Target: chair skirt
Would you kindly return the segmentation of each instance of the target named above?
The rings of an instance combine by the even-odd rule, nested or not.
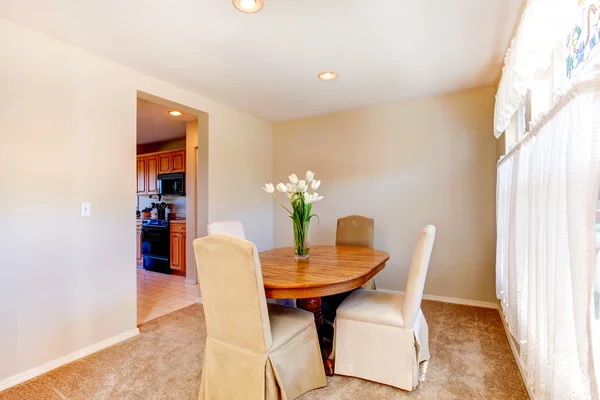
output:
[[[396,387],[404,390],[411,391],[419,385],[419,365],[430,358],[428,342],[428,327],[423,314],[419,310],[419,317],[413,329],[342,318],[337,318],[335,322],[335,374],[356,377]]]
[[[316,328],[313,324],[293,338],[275,349],[270,350],[265,354],[255,353],[212,338],[207,338],[199,399],[204,400],[224,399],[289,400],[294,399],[311,390],[322,387],[327,385]]]

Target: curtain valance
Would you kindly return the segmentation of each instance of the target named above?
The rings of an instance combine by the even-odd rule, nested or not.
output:
[[[522,15],[518,30],[506,54],[501,78],[496,96],[494,123],[494,133],[497,138],[506,130],[514,113],[523,101],[537,71],[544,70],[549,67],[552,61],[552,54],[557,42],[564,39],[569,30],[570,17],[577,9],[577,1],[555,0],[529,0]]]

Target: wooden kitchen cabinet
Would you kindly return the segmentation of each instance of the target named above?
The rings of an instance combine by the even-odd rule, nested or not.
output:
[[[185,275],[186,269],[186,224],[179,222],[172,222],[170,225],[170,258],[171,268],[174,274]]]
[[[136,160],[137,180],[137,185],[136,194],[146,194],[146,156],[138,156]]]
[[[137,156],[136,163],[137,183],[136,194],[141,195],[158,194],[158,174],[182,172],[185,172],[186,157],[186,153],[185,149],[175,150],[141,155]]]
[[[158,154],[159,172],[160,174],[165,173],[185,172],[185,150],[177,150]]]
[[[159,169],[158,162],[158,155],[146,156],[146,194],[158,194],[158,183],[157,178]]]
[[[137,221],[136,224],[136,264],[140,266],[144,265],[143,264],[142,249],[142,240],[141,225],[141,221]]]
[[[171,171],[169,171],[173,173],[178,172],[185,172],[185,150],[179,150],[177,151],[173,151],[171,154]]]
[[[163,153],[158,155],[158,173],[161,174],[166,173],[170,173],[171,171],[172,160],[172,156],[170,152],[168,153]]]

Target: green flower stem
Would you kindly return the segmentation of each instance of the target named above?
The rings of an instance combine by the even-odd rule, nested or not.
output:
[[[292,215],[292,212],[282,203],[281,202],[277,196],[273,192],[273,196],[278,203],[291,215]]]
[[[309,252],[307,241],[307,237],[310,225],[312,204],[308,203],[305,203],[303,194],[296,194],[290,200],[294,211],[291,216],[293,223],[295,246],[295,254],[299,256],[306,256]]]
[[[298,256],[308,256],[309,250],[307,240],[308,233],[310,226],[310,222],[313,217],[320,218],[315,214],[311,214],[312,208],[312,203],[306,203],[304,197],[304,193],[293,193],[289,199],[292,210],[291,210],[282,203],[274,192],[273,196],[278,203],[283,208],[289,213],[293,223],[294,237],[294,253]]]

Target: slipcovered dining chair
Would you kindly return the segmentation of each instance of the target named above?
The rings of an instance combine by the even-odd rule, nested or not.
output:
[[[351,376],[373,381],[411,391],[424,379],[427,361],[430,356],[428,342],[428,327],[424,316],[420,308],[428,267],[435,239],[436,229],[434,225],[429,225],[421,230],[410,268],[405,294],[398,292],[383,290],[359,290],[354,292],[338,307],[335,325],[335,374]]]
[[[227,234],[241,238],[245,240],[245,232],[241,221],[231,220],[227,221],[215,221],[207,225],[207,230],[208,234],[218,233]]]
[[[374,234],[374,221],[373,219],[357,215],[352,215],[337,219],[336,240],[336,245],[341,246],[353,246],[373,248]],[[333,326],[337,308],[351,292],[345,292],[334,295],[322,297],[322,309],[325,325],[324,334],[328,339],[333,339]],[[376,289],[374,280],[371,279],[362,286],[363,289]]]
[[[374,236],[374,221],[372,218],[368,218],[358,215],[352,215],[337,219],[336,240],[336,245],[343,246],[353,246],[373,248]],[[374,280],[372,279],[362,285],[362,289],[368,289],[375,290],[376,286]]]
[[[208,234],[212,234],[216,233],[227,234],[243,239],[245,239],[245,232],[241,221],[232,220],[228,221],[216,221],[208,224],[207,229]],[[266,299],[270,303],[284,305],[290,307],[296,307],[295,299]]]
[[[266,303],[260,263],[256,246],[251,242],[225,234],[212,234],[193,242],[205,314],[207,335],[199,399],[293,399],[308,391],[327,385],[313,313],[304,310]]]

